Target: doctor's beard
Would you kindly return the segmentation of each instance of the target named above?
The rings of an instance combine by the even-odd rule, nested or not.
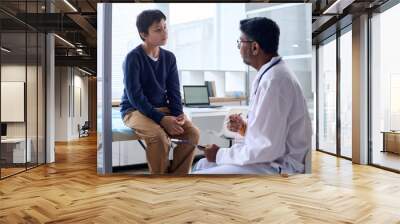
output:
[[[250,62],[246,61],[245,57],[244,59],[243,57],[243,61],[246,65],[250,65]]]
[[[241,52],[241,56],[243,61],[246,65],[250,65],[251,66],[250,60],[251,54],[251,52],[247,51],[242,53]]]
[[[245,64],[247,65],[251,65],[250,62],[249,56],[247,54],[246,56],[242,55],[242,59]]]

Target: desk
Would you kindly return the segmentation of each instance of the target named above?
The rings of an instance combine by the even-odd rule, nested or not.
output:
[[[242,101],[245,105],[245,101],[247,100],[247,97],[243,96],[239,97],[209,97],[210,103],[213,104],[231,104],[229,105],[235,104],[242,105]],[[119,107],[121,102],[121,100],[119,99],[113,99],[112,102],[112,107]],[[182,102],[184,102],[184,99],[182,99]]]
[[[209,97],[210,101],[210,103],[227,103],[231,104],[235,102],[239,102],[240,105],[242,105],[242,101],[244,101],[245,102],[247,98],[245,97]]]
[[[398,154],[400,154],[400,131],[385,131],[380,133],[383,133],[383,148],[382,152],[390,152]]]
[[[248,108],[248,106],[241,106],[237,105],[239,106],[225,106],[218,108],[199,108],[187,107],[183,107],[183,110],[186,115],[190,118],[191,117],[207,117],[218,116],[222,115],[225,116],[230,110],[235,109],[240,109],[247,110]]]
[[[20,163],[31,162],[31,145],[32,143],[30,138],[27,138],[27,143],[26,152],[25,149],[25,138],[8,138],[4,139],[1,139],[1,153],[2,159],[3,159],[8,163]]]

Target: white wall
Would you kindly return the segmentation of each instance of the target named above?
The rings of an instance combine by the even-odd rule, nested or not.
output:
[[[206,71],[204,74],[204,80],[207,81],[215,81],[216,87],[216,97],[221,97],[225,96],[225,73],[220,71]]]
[[[2,65],[1,68],[1,80],[4,81],[20,81],[25,82],[25,66],[19,65]],[[25,137],[25,123],[23,122],[10,122],[12,123],[7,123],[7,137]],[[1,110],[5,110],[7,108],[1,108]]]
[[[26,105],[22,109],[24,114],[26,111],[26,120],[23,122],[7,122],[7,137],[12,138],[24,138],[26,134],[28,139],[30,139],[32,155],[33,161],[36,162],[36,158],[39,158],[40,163],[44,163],[44,144],[45,146],[44,138],[45,130],[44,132],[45,119],[43,111],[44,109],[44,75],[41,66],[36,66],[14,63],[12,64],[3,64],[1,67],[1,81],[8,82],[24,82],[26,86]],[[10,108],[1,108],[1,110],[10,110]],[[37,152],[40,155],[37,157]],[[1,97],[7,97],[6,95]]]
[[[246,18],[245,9],[245,4],[229,3],[231,4],[217,4],[217,16],[219,17],[218,32],[218,51],[217,60],[219,60],[218,67],[219,70],[238,71],[247,71],[247,66],[244,64],[240,55],[240,51],[237,47],[236,41],[239,39],[241,33],[239,28],[240,20],[244,19]],[[238,77],[239,78],[238,82],[242,79]]]
[[[69,67],[56,67],[55,100],[55,120],[56,126],[55,141],[67,141],[79,138],[78,137],[78,124],[83,125],[88,119],[88,77],[83,75],[79,70]]]
[[[75,90],[73,98],[74,98],[74,103],[75,105],[73,109],[72,108],[73,114],[72,112],[73,117],[72,122],[72,135],[73,137],[77,137],[79,133],[78,132],[77,126],[78,124],[83,125],[85,121],[88,121],[88,77],[86,76],[84,77],[75,73],[74,78],[74,82]],[[80,93],[77,92],[80,90]],[[79,100],[79,96],[80,94],[80,98]],[[80,100],[81,102],[78,101]]]
[[[67,141],[67,124],[68,110],[68,105],[66,101],[68,101],[68,76],[66,75],[68,72],[68,67],[56,67],[55,70],[55,141]]]
[[[12,65],[1,65],[1,81],[11,81],[26,82],[25,78],[26,74],[26,68],[28,73],[29,74],[36,73],[36,67],[31,66],[25,67],[25,65],[19,65],[16,64]],[[7,137],[25,137],[25,122],[7,122]],[[32,101],[32,97],[36,97],[36,88],[33,93],[28,91],[27,95],[28,99],[27,100],[28,104]],[[33,118],[28,112],[28,122],[32,122]],[[7,108],[1,108],[1,110],[7,110]],[[36,114],[34,114],[35,122],[36,120]],[[28,125],[28,128],[32,126],[33,125]],[[29,87],[28,90],[32,90]],[[29,136],[29,129],[28,134]],[[35,106],[36,108],[36,103]]]
[[[246,66],[242,61],[236,42],[240,35],[239,26],[239,21],[246,17],[244,8],[246,4],[219,4],[213,3],[203,4],[186,4],[182,3],[176,4],[125,4],[113,4],[113,11],[119,13],[114,13],[112,21],[113,25],[112,35],[113,39],[112,60],[112,95],[113,99],[120,99],[123,89],[122,76],[122,62],[129,50],[142,43],[138,35],[135,25],[136,19],[136,15],[144,9],[153,8],[161,9],[166,14],[169,31],[169,38],[165,48],[170,50],[176,55],[178,70],[180,71],[181,89],[182,91],[182,85],[204,85],[204,80],[208,80],[207,77],[215,77],[211,74],[203,74],[209,71],[238,71],[245,72]],[[214,76],[223,82],[216,82],[217,88],[217,96],[225,96],[225,75],[221,73],[222,74]],[[245,89],[244,83],[239,83],[246,78],[239,76],[240,80],[233,81],[232,79],[237,76],[232,76],[228,75],[230,79],[234,82],[242,85],[241,89]]]

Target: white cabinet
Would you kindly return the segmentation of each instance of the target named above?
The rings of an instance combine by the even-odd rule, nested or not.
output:
[[[146,157],[146,153],[138,141],[134,140],[135,141],[123,141],[113,142],[113,160],[113,166],[125,166],[130,165],[143,164],[147,163]],[[173,150],[171,149],[170,151],[169,158],[172,159],[173,157]],[[145,144],[144,140],[142,142]],[[199,153],[201,153],[200,150]]]
[[[31,140],[29,139],[27,139],[27,146],[25,151],[25,139],[24,139],[19,142],[15,144],[15,147],[13,153],[13,163],[20,163],[31,162],[31,156],[32,158],[31,149]]]
[[[9,159],[5,158],[7,162],[7,160],[11,162],[11,156],[12,154],[12,163],[22,163],[31,162],[32,160],[32,156],[31,152],[32,142],[30,138],[27,138],[25,142],[25,138],[6,138],[8,139],[3,139],[1,140],[2,148],[3,146],[2,151],[5,152],[9,151],[11,153],[7,153],[10,157]],[[25,147],[26,143],[27,141],[27,147]]]
[[[146,163],[146,157],[144,149],[141,146],[138,141],[134,140],[135,141],[117,141],[112,143],[112,164],[114,167],[119,166],[125,166],[130,165],[141,164]]]
[[[112,166],[119,166],[120,162],[120,142],[118,141],[116,142],[112,142]]]
[[[138,141],[121,141],[120,144],[120,166],[132,165],[137,164],[141,164],[146,163],[146,156],[145,151],[142,147]]]

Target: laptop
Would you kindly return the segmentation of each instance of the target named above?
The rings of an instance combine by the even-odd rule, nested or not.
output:
[[[7,138],[7,124],[5,123],[1,123],[1,140],[6,140]]]
[[[201,108],[218,108],[223,106],[217,105],[210,105],[209,96],[207,86],[203,85],[200,85],[196,86],[193,85],[189,86],[183,86],[184,98],[184,102],[186,107]]]

